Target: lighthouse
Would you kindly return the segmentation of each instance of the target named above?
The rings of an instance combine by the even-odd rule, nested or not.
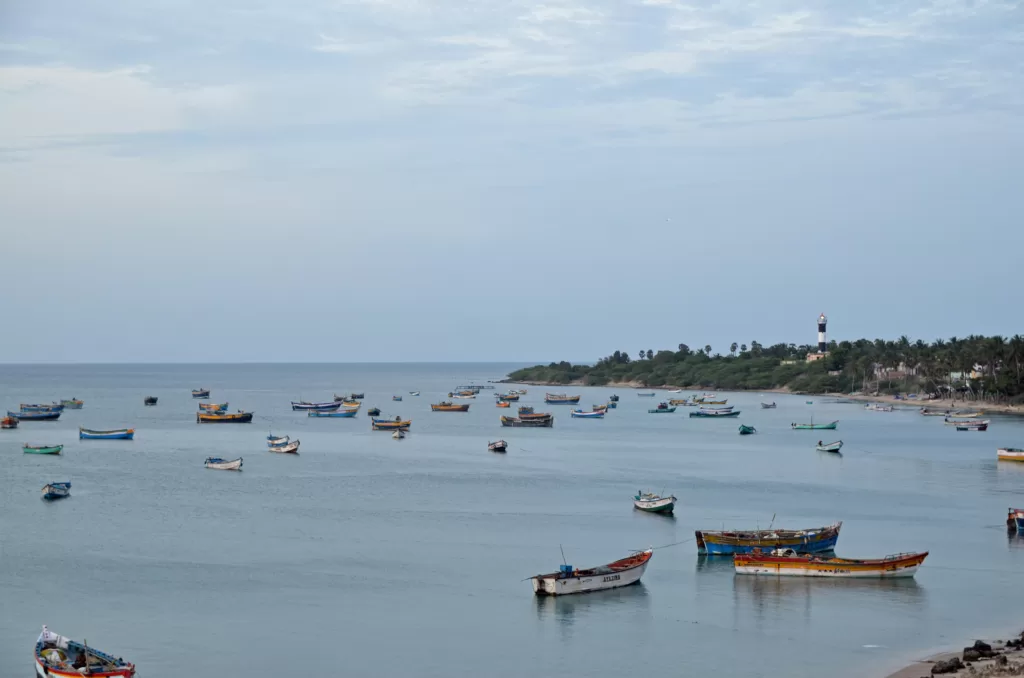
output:
[[[823,354],[827,352],[826,329],[827,318],[824,314],[820,314],[817,322],[818,336],[818,353]]]

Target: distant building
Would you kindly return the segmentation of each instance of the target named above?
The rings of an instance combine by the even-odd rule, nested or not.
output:
[[[828,352],[820,353],[812,353],[814,352],[806,354],[806,362],[813,362],[821,360],[828,356]]]

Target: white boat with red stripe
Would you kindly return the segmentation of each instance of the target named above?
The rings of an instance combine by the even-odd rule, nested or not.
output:
[[[653,554],[653,549],[636,552],[626,558],[598,567],[581,570],[567,564],[561,565],[559,571],[549,574],[537,575],[531,578],[535,594],[539,596],[552,596],[585,593],[617,588],[634,584],[639,582]]]
[[[53,633],[44,625],[35,647],[35,661],[36,675],[40,678],[81,678],[86,675],[95,678],[132,678],[135,674],[135,665],[88,646],[87,641],[79,642]]]

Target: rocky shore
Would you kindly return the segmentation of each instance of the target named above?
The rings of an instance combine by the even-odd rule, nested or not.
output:
[[[1016,637],[1006,641],[998,640],[991,643],[979,640],[959,652],[941,654],[912,664],[892,674],[887,678],[929,678],[940,675],[953,678],[1018,677],[1024,677],[1024,631]]]

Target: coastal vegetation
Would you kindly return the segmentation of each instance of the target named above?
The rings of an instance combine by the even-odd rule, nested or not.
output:
[[[973,336],[928,342],[903,336],[896,340],[881,339],[831,342],[824,357],[817,354],[817,346],[789,344],[731,343],[726,354],[714,353],[711,344],[695,349],[680,343],[675,350],[641,350],[636,359],[620,349],[592,364],[573,364],[563,361],[521,369],[508,375],[508,381],[558,385],[578,384],[585,385],[629,384],[644,387],[665,387],[728,390],[760,390],[783,389],[805,393],[846,393],[855,391],[888,394],[916,392],[974,400],[1013,403],[1024,402],[1024,337],[1017,335],[1010,338]]]

